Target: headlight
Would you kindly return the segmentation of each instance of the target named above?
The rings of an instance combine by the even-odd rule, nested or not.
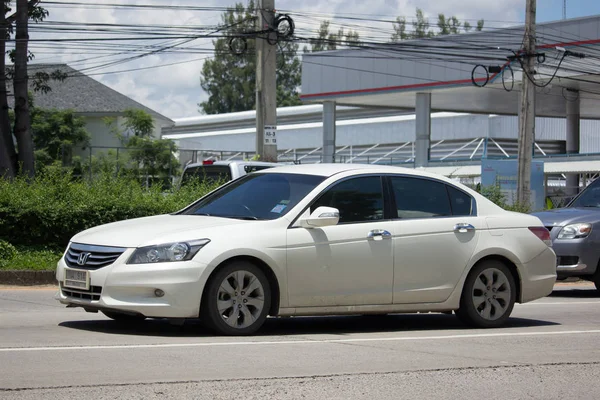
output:
[[[570,239],[583,238],[587,237],[590,233],[592,229],[592,225],[588,223],[579,223],[577,224],[571,224],[564,227],[562,229],[559,233],[557,239]]]
[[[204,246],[211,241],[208,239],[203,239],[194,241],[170,243],[152,246],[137,248],[127,262],[127,264],[140,264],[166,262],[184,261],[189,260]]]

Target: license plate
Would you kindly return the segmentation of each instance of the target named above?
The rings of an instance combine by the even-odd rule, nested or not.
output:
[[[85,290],[89,290],[89,271],[83,270],[69,269],[64,270],[66,273],[63,285],[65,287],[81,289]]]

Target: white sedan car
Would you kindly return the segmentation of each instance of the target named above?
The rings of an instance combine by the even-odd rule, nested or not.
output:
[[[537,217],[505,211],[474,191],[447,178],[410,169],[352,164],[322,164],[278,167],[247,175],[222,186],[177,213],[122,221],[96,227],[74,235],[56,270],[60,288],[57,298],[61,303],[103,313],[116,320],[169,319],[199,318],[217,333],[232,335],[254,334],[269,316],[368,314],[454,311],[461,320],[475,327],[498,327],[508,319],[515,302],[528,302],[550,294],[556,279],[556,261],[548,231]]]

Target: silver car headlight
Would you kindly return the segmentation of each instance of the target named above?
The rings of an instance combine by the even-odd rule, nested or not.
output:
[[[142,264],[168,262],[185,261],[192,259],[200,249],[210,242],[209,238],[200,240],[170,243],[137,248],[127,261],[127,264]]]
[[[592,229],[592,225],[588,223],[579,223],[575,224],[565,225],[559,233],[557,239],[572,239],[585,238],[590,234]]]

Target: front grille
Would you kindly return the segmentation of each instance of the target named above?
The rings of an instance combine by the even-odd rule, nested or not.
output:
[[[65,258],[66,263],[69,267],[92,270],[98,269],[110,265],[115,262],[120,255],[126,250],[126,248],[89,245],[85,245],[76,243],[72,243],[67,251]]]
[[[78,289],[70,288],[66,288],[61,286],[61,290],[64,296],[70,297],[72,298],[96,301],[100,300],[100,296],[102,291],[102,286],[90,286],[89,290]]]
[[[578,264],[579,258],[578,256],[558,256],[557,259],[557,264],[561,266],[567,266],[574,265]]]

